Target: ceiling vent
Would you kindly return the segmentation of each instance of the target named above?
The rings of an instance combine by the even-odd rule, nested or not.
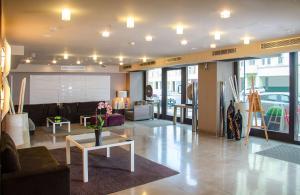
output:
[[[230,54],[236,53],[236,48],[229,48],[231,49],[226,49],[214,51],[212,53],[213,56],[225,55]]]
[[[287,39],[276,41],[266,42],[261,44],[261,49],[269,49],[283,47],[289,46],[298,45],[300,44],[300,37],[295,38]]]
[[[166,62],[175,62],[183,60],[182,59],[182,57],[174,57],[166,59]]]
[[[64,71],[85,71],[85,66],[61,66],[61,70]]]
[[[130,65],[125,65],[124,64],[123,69],[131,69],[133,67]]]
[[[156,62],[154,61],[148,61],[150,62],[141,63],[140,66],[150,66],[155,65]]]

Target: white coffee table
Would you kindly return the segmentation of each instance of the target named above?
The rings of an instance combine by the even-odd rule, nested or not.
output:
[[[55,120],[55,118],[53,117],[47,117],[46,120],[47,127],[51,126],[48,124],[51,123],[52,123],[52,127],[53,125],[52,130],[54,135],[56,132],[56,125],[58,125],[62,126],[63,124],[67,124],[68,126],[68,132],[72,131],[71,130],[70,125],[70,121],[67,119],[62,117],[60,120]]]
[[[96,144],[95,133],[91,133],[76,135],[72,135],[66,136],[66,158],[67,164],[71,164],[70,146],[73,145],[80,149],[82,153],[83,167],[83,180],[84,182],[88,182],[88,152],[94,150],[102,149],[106,148],[106,155],[108,159],[110,156],[110,148],[118,146],[129,145],[130,153],[130,171],[134,173],[134,140],[129,139],[118,135],[109,131],[106,131],[102,133],[102,140],[99,146],[96,146]]]
[[[82,125],[83,124],[85,128],[87,125],[87,119],[89,119],[93,116],[83,115],[81,115],[80,118],[80,125]]]

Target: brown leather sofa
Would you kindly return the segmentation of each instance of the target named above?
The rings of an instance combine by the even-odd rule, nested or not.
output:
[[[1,152],[1,194],[6,195],[32,195],[36,194],[51,195],[70,195],[70,171],[68,166],[59,164],[50,153],[46,147],[36,147],[16,150],[14,143],[7,133],[2,132],[0,148]]]

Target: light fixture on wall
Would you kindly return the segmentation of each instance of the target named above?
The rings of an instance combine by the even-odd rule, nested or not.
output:
[[[119,61],[122,62],[123,62],[124,57],[123,56],[119,56]]]
[[[61,19],[64,21],[70,21],[71,19],[71,10],[68,8],[63,8],[61,14]]]
[[[120,62],[119,65],[122,66],[125,64],[122,62]]]
[[[99,65],[102,65],[104,63],[101,61],[99,61]]]
[[[134,28],[135,24],[135,21],[133,16],[128,16],[127,19],[126,24],[127,22],[127,28]]]
[[[76,62],[77,65],[81,64],[81,62],[82,61],[78,60]]]
[[[58,62],[54,59],[53,61],[52,59],[52,63],[55,64]]]

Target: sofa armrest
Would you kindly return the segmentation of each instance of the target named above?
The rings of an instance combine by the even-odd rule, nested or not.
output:
[[[61,195],[70,195],[70,170],[68,166],[64,165],[59,165],[54,167],[50,167],[33,171],[22,171],[13,173],[3,174],[2,177],[2,194],[33,194],[54,195],[52,194]]]

